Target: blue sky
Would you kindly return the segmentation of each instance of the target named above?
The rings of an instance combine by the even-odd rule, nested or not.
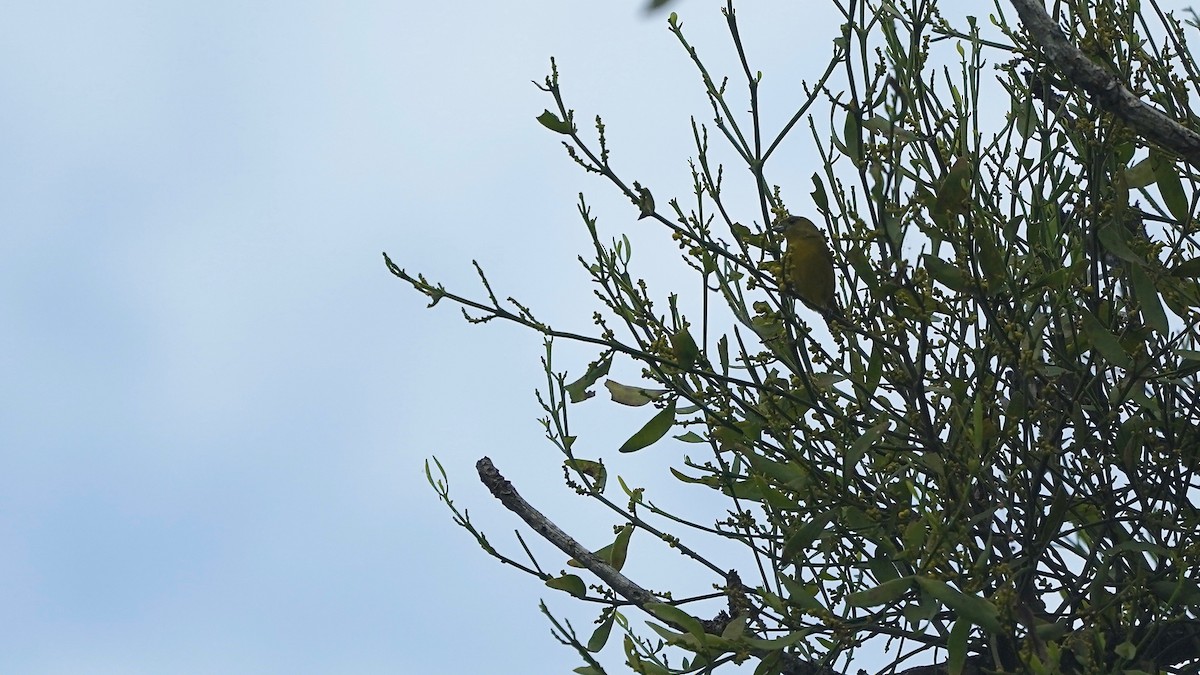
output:
[[[533,499],[592,539],[606,537],[613,518],[585,510],[561,485],[554,452],[540,437],[533,391],[540,383],[541,339],[507,326],[468,327],[449,307],[426,312],[423,300],[386,274],[379,252],[473,294],[472,257],[487,266],[500,293],[516,295],[567,326],[588,327],[587,286],[573,258],[587,247],[575,210],[576,193],[586,189],[615,232],[634,223],[627,205],[566,161],[556,139],[533,120],[550,103],[533,86],[555,55],[582,119],[604,112],[619,158],[643,177],[686,190],[690,112],[706,115],[695,75],[659,16],[645,17],[640,2],[571,7],[550,3],[81,2],[63,1],[5,8],[0,36],[0,338],[4,399],[0,411],[0,527],[6,551],[0,558],[0,671],[27,673],[476,673],[484,657],[493,673],[565,672],[578,662],[553,642],[535,604],[542,596],[586,630],[588,616],[526,576],[491,563],[451,522],[424,481],[422,462],[435,453],[450,471],[456,499],[503,545],[517,524],[474,481],[473,462],[486,453]],[[695,5],[697,34],[728,55],[716,9]],[[562,367],[578,368],[594,355],[564,349]],[[642,422],[627,414],[612,443]],[[597,456],[616,447],[600,436],[591,449]]]
[[[634,233],[635,260],[661,293],[694,281],[674,265],[676,246],[598,179],[577,169],[535,117],[552,103],[533,86],[557,56],[567,96],[583,124],[603,113],[618,168],[653,188],[660,203],[690,193],[691,116],[711,118],[694,70],[659,15],[644,15],[641,0],[609,3],[373,2],[63,2],[16,3],[0,13],[0,323],[0,442],[5,458],[0,477],[0,671],[15,673],[358,673],[567,672],[579,662],[551,639],[536,604],[541,597],[588,635],[591,614],[518,572],[493,563],[453,524],[424,481],[423,462],[436,454],[450,473],[454,498],[510,554],[517,522],[478,486],[472,465],[485,454],[551,517],[595,547],[608,543],[613,517],[589,507],[562,486],[558,455],[542,437],[533,390],[543,384],[540,337],[507,325],[468,326],[449,305],[426,311],[424,300],[385,272],[380,252],[465,294],[480,296],[470,260],[484,264],[499,295],[517,297],[558,328],[590,329],[590,290],[575,258],[590,245],[575,210],[577,194],[585,191],[606,236]],[[777,125],[800,99],[799,80],[818,77],[838,22],[826,12],[783,3],[742,3],[742,27]],[[595,399],[577,412],[580,446],[638,484],[661,482],[660,498],[682,510],[711,503],[664,477],[685,450],[674,446],[617,460],[614,450],[646,417]],[[717,2],[676,3],[689,35],[718,71],[737,75]],[[631,572],[648,586],[694,581],[692,592],[706,592],[711,579],[635,539]],[[805,130],[788,146],[772,177],[802,203],[815,162]],[[559,345],[557,365],[577,373],[595,354]],[[535,544],[549,570],[562,568],[561,556]],[[730,171],[731,195],[748,188]]]

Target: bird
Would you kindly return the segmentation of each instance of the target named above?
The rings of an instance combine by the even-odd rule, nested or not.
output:
[[[787,246],[781,261],[782,288],[826,319],[843,317],[835,296],[834,262],[825,238],[820,229],[808,218],[801,216],[787,216],[773,230],[783,235]]]

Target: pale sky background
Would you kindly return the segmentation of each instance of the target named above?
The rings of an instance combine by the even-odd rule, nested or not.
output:
[[[674,244],[601,180],[578,169],[535,118],[552,101],[536,89],[554,55],[581,127],[603,114],[616,167],[653,188],[660,205],[690,192],[691,116],[712,121],[696,72],[666,27],[666,13],[645,15],[642,0],[600,3],[524,2],[63,2],[11,3],[0,12],[0,442],[4,460],[0,478],[0,673],[566,673],[581,662],[551,638],[538,598],[588,636],[594,611],[489,558],[451,520],[424,479],[423,462],[437,454],[450,474],[453,497],[507,554],[520,555],[511,533],[520,524],[477,483],[473,463],[485,453],[538,507],[591,546],[608,544],[615,519],[563,488],[558,454],[542,437],[534,388],[544,385],[539,336],[505,325],[469,326],[450,302],[426,311],[425,300],[385,271],[380,252],[464,295],[482,297],[470,260],[483,264],[499,296],[515,296],[556,327],[587,332],[595,303],[575,257],[589,250],[575,201],[585,191],[606,236],[632,235],[635,259],[661,298],[694,278],[679,272]],[[801,80],[819,76],[838,22],[822,3],[742,2],[742,31],[775,125],[791,114]],[[719,515],[699,489],[677,486],[664,472],[688,450],[672,440],[629,458],[614,449],[649,417],[645,410],[615,409],[600,396],[579,408],[576,430],[584,456],[597,457],[674,509]],[[690,38],[718,74],[738,75],[717,1],[675,3]],[[647,586],[708,592],[713,579],[635,536],[630,573]],[[816,161],[805,129],[778,156],[772,177],[803,207]],[[578,375],[595,353],[559,345],[555,365]],[[547,570],[558,571],[564,560],[528,535]],[[729,167],[731,198],[747,188],[744,168]],[[621,663],[616,637],[604,661]],[[744,221],[758,217],[746,198]]]

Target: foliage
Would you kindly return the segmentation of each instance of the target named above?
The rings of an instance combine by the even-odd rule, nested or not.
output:
[[[1053,53],[996,5],[987,37],[974,18],[953,26],[931,2],[843,1],[845,25],[806,100],[779,130],[764,129],[758,95],[761,79],[747,59],[731,2],[724,10],[749,106],[707,70],[674,14],[669,27],[704,78],[716,133],[742,159],[757,190],[757,204],[728,203],[723,196],[724,169],[711,161],[708,125],[695,123],[694,204],[671,198],[660,211],[646,186],[626,182],[610,165],[605,126],[596,117],[595,140],[586,137],[563,96],[555,66],[542,86],[555,105],[538,118],[582,168],[605,177],[646,218],[673,232],[687,264],[705,283],[704,314],[693,322],[668,295],[666,315],[634,270],[629,239],[602,243],[592,211],[581,200],[580,213],[593,239],[596,257],[584,265],[603,304],[596,336],[556,332],[518,303],[500,304],[483,277],[489,300],[471,301],[387,261],[391,271],[436,302],[447,299],[475,311],[470,320],[510,320],[548,336],[596,345],[600,356],[572,383],[545,361],[550,387],[542,397],[547,435],[562,452],[569,486],[619,513],[626,524],[606,550],[568,554],[606,583],[600,587],[521,565],[553,587],[606,604],[598,630],[586,641],[556,621],[559,637],[585,657],[581,674],[604,671],[592,656],[619,626],[628,667],[639,673],[700,672],[751,658],[757,673],[851,672],[865,645],[887,646],[890,661],[880,672],[936,664],[952,672],[1180,672],[1200,656],[1199,516],[1191,498],[1200,481],[1200,413],[1195,374],[1200,366],[1196,167],[1067,75]],[[621,481],[627,504],[611,501],[605,461],[575,456],[566,421],[569,406],[590,397],[616,358],[638,362],[651,385],[605,383],[614,402],[657,408],[621,451],[635,452],[672,433],[708,455],[674,470],[677,479],[727,496],[730,516],[713,524],[690,523],[663,511]],[[1199,127],[1191,102],[1200,74],[1185,38],[1196,29],[1148,3],[1069,0],[1055,5],[1066,40],[1130,92],[1185,127]],[[847,322],[827,324],[779,290],[780,241],[768,228],[790,212],[808,210],[767,178],[783,143],[806,120],[824,169],[811,177],[811,203],[830,240]],[[620,574],[632,533],[639,529],[671,542],[712,572],[729,608],[703,620],[666,592],[649,595]],[[698,550],[704,537],[723,537],[745,548],[741,571],[722,571]],[[633,605],[651,617],[658,640],[642,637],[626,618]],[[505,559],[455,508],[456,519],[494,556]],[[429,478],[451,509],[445,476]],[[687,654],[681,664],[668,659],[671,647]],[[1000,91],[1007,115],[993,114]]]

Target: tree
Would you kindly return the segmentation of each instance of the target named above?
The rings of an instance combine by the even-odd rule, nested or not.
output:
[[[431,299],[459,304],[472,322],[507,320],[554,339],[593,345],[600,355],[571,381],[545,361],[549,387],[542,397],[547,435],[562,452],[567,486],[617,512],[626,523],[610,546],[591,553],[525,501],[486,456],[478,462],[479,477],[503,504],[602,583],[590,586],[576,574],[552,575],[497,550],[450,499],[445,475],[427,467],[429,482],[486,552],[576,596],[604,600],[600,626],[587,640],[557,621],[558,636],[584,658],[580,673],[603,672],[593,655],[620,626],[628,666],[638,673],[703,672],[750,660],[758,673],[852,673],[862,648],[886,645],[891,662],[878,672],[1194,672],[1200,659],[1200,515],[1192,501],[1200,484],[1200,403],[1197,393],[1200,258],[1195,218],[1200,174],[1200,120],[1190,106],[1200,75],[1185,38],[1198,27],[1163,11],[1157,3],[1063,0],[1049,17],[1038,2],[1012,0],[1019,24],[997,3],[987,35],[974,18],[953,26],[932,2],[834,0],[846,19],[826,68],[782,129],[764,129],[758,95],[761,78],[746,58],[732,1],[724,8],[749,106],[709,72],[673,13],[668,24],[704,79],[716,132],[743,160],[758,199],[752,209],[725,200],[723,168],[710,162],[709,125],[695,124],[694,203],[655,201],[648,187],[624,179],[610,167],[604,124],[587,136],[563,97],[555,64],[542,86],[555,105],[538,118],[583,170],[600,174],[646,218],[673,232],[685,263],[705,282],[701,317],[685,317],[672,293],[663,314],[633,269],[629,239],[603,243],[586,202],[579,209],[596,249],[585,267],[603,304],[594,335],[564,333],[538,321],[529,307],[497,299],[480,268],[487,299],[461,296],[384,258],[391,272]],[[675,469],[677,479],[728,498],[728,518],[700,524],[664,512],[627,484],[608,485],[608,458],[577,457],[565,423],[570,406],[591,397],[617,358],[639,363],[648,383],[604,382],[614,402],[656,409],[619,451],[635,452],[670,434],[708,456]],[[769,227],[802,205],[768,179],[782,143],[806,118],[825,170],[813,176],[810,197],[838,268],[839,299],[847,320],[827,322],[780,289],[780,239]],[[702,615],[666,591],[650,591],[620,573],[636,529],[670,542],[713,574],[725,608]],[[744,547],[745,567],[724,571],[704,555],[702,538],[724,538]],[[635,612],[652,618],[650,638],[627,620]],[[987,114],[997,99],[1008,112],[993,123]]]

